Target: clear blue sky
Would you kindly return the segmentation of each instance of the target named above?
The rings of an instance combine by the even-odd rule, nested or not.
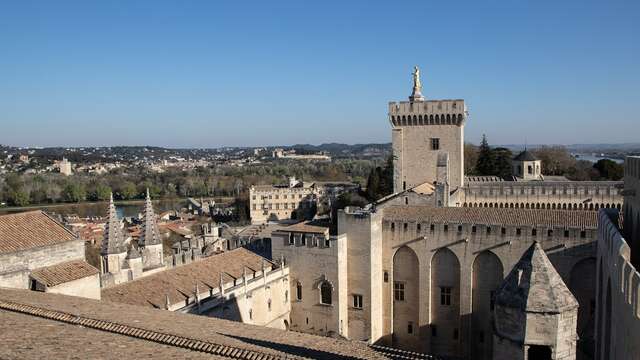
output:
[[[470,111],[466,135],[474,143],[486,132],[491,143],[595,143],[640,142],[638,102],[640,97],[640,0],[521,1],[286,1],[0,1],[0,144],[52,146],[105,145],[153,145],[175,147],[251,146],[283,144],[335,142],[390,142],[390,130],[386,115],[388,101],[405,100],[411,89],[411,68],[416,64],[421,67],[426,98],[465,98]]]

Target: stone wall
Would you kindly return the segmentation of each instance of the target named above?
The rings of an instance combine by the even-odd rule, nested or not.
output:
[[[527,181],[517,182],[509,181],[507,182],[479,183],[467,184],[460,195],[457,206],[470,207],[526,208],[539,209],[597,210],[600,208],[613,207],[621,208],[623,200],[620,190],[623,182],[609,181],[562,181],[558,182],[544,181]]]
[[[100,287],[100,282],[99,273],[94,275],[90,276],[55,286],[46,288],[45,292],[57,293],[66,295],[77,296],[100,300],[101,296]]]
[[[347,287],[344,283],[346,274],[340,274],[339,252],[344,250],[346,239],[323,237],[315,240],[310,237],[302,243],[300,233],[280,232],[275,231],[272,235],[272,250],[273,258],[277,260],[282,258],[292,273],[290,285],[291,319],[291,330],[321,335],[338,334],[346,336],[346,319],[342,317],[347,306],[346,291]],[[320,300],[320,285],[325,281],[329,283],[333,290],[331,294],[331,304],[323,304]],[[298,286],[301,287],[301,298],[298,298]],[[290,234],[294,235],[290,241]]]
[[[603,360],[611,360],[634,359],[640,358],[640,343],[635,335],[640,333],[640,275],[631,262],[631,249],[619,229],[617,221],[618,215],[617,210],[607,209],[599,211],[599,225],[597,271],[597,280],[596,349],[596,359]]]
[[[479,299],[486,304],[490,301],[491,287],[499,284],[534,240],[540,242],[554,266],[567,284],[572,283],[572,271],[582,260],[595,258],[596,252],[596,229],[571,229],[557,228],[549,235],[547,228],[539,226],[505,227],[499,225],[426,223],[408,219],[404,221],[383,220],[382,224],[383,248],[391,251],[383,251],[382,266],[387,269],[395,269],[394,256],[399,250],[408,248],[417,255],[419,274],[419,306],[415,312],[419,319],[419,342],[422,346],[421,351],[440,355],[465,356],[472,354],[478,358],[490,359],[490,348],[477,346],[481,338],[485,344],[491,341],[491,333],[485,327],[487,317],[492,316],[484,312],[474,312],[481,304],[473,304],[473,299]],[[595,297],[595,284],[591,284],[592,290],[576,294],[580,303],[592,303]],[[404,328],[408,324],[396,324],[401,318],[393,318],[393,302],[384,306],[384,311],[388,313],[394,328]],[[441,299],[442,287],[451,288],[450,302],[443,305]],[[401,333],[393,335],[397,344],[406,342]],[[590,317],[591,308],[585,307],[579,316]],[[573,276],[586,276],[595,269],[587,269]],[[484,273],[481,277],[473,272],[474,268]],[[473,283],[474,278],[483,280],[484,284]],[[536,237],[531,233],[536,228]],[[496,269],[501,269],[502,273],[496,273]],[[488,226],[492,232],[487,233]]]
[[[168,310],[204,315],[251,324],[280,329],[288,329],[290,324],[290,284],[288,267],[281,267],[274,269],[270,266],[266,266],[264,275],[261,270],[254,274],[250,272],[247,274],[246,283],[240,278],[231,283],[224,284],[222,294],[219,287],[211,289],[200,288],[198,296],[194,294],[183,303],[172,304]]]
[[[72,260],[85,259],[85,253],[84,242],[81,240],[75,240],[49,246],[36,248],[18,252],[0,254],[0,287],[6,287],[24,289],[29,289],[29,273],[34,269],[54,265],[63,262]]]

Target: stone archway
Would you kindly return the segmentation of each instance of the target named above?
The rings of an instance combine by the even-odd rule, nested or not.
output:
[[[447,356],[459,356],[460,330],[460,263],[456,255],[450,250],[446,248],[441,248],[434,255],[431,261],[431,274],[430,289],[431,297],[430,301],[431,323],[431,351],[437,354]]]
[[[472,269],[472,328],[471,338],[472,354],[474,354],[474,359],[489,360],[493,359],[493,341],[492,337],[493,331],[493,296],[503,280],[504,270],[503,266],[499,258],[492,252],[488,251],[484,251],[475,257]]]
[[[413,250],[405,245],[397,250],[393,258],[393,337],[393,345],[408,349],[421,350],[420,346],[419,325],[419,282],[420,282],[418,257]]]

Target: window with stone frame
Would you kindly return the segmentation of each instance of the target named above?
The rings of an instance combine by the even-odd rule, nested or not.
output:
[[[363,296],[358,294],[353,294],[353,307],[357,309],[362,309],[363,307]]]
[[[447,306],[451,305],[451,300],[452,288],[450,287],[440,287],[440,300],[441,305]]]
[[[439,150],[440,148],[440,139],[438,138],[431,138],[431,150]]]
[[[405,284],[402,282],[395,281],[397,282],[394,282],[394,300],[397,301],[404,301],[405,299]]]
[[[320,303],[324,305],[331,305],[332,303],[332,285],[326,280],[321,283],[320,288]]]

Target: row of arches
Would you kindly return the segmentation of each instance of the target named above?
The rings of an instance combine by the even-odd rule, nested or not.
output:
[[[471,279],[471,302],[472,308],[470,329],[462,329],[461,306],[461,264],[456,254],[448,248],[437,249],[430,261],[430,274],[420,274],[418,255],[410,248],[404,245],[395,252],[393,259],[394,301],[393,310],[393,338],[396,345],[424,351],[414,342],[429,337],[429,352],[452,356],[460,356],[463,342],[469,345],[475,359],[493,359],[493,347],[492,349],[494,297],[506,274],[502,261],[496,254],[488,250],[482,251],[473,259]],[[595,277],[596,271],[594,258],[586,258],[576,262],[571,269],[567,284],[581,305],[578,316],[578,332],[585,337],[593,325],[593,308],[595,292]],[[431,323],[427,326],[418,330],[420,310],[425,302],[420,300],[420,286],[427,282],[430,290],[429,308]],[[428,331],[423,337],[409,331]]]
[[[391,120],[393,124],[397,126],[412,125],[456,125],[460,124],[463,120],[463,114],[437,114],[435,115],[405,115],[391,116]]]
[[[615,208],[619,210],[621,209],[621,203],[616,204],[606,203],[607,204],[593,203],[586,204],[580,203],[536,203],[507,203],[489,202],[469,203],[465,202],[462,207],[485,208],[513,208],[532,209],[563,210],[598,210],[602,208]]]

